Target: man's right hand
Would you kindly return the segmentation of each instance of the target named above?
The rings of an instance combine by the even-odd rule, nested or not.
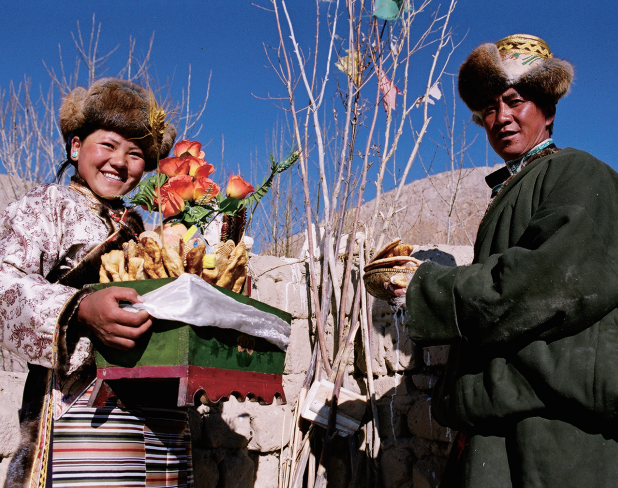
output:
[[[152,325],[152,319],[146,311],[141,311],[134,313],[123,310],[119,305],[120,300],[135,303],[142,301],[137,293],[133,288],[111,287],[96,292],[89,295],[82,300],[77,311],[77,317],[80,323],[91,329],[96,336],[106,345],[123,350],[128,350],[134,347],[136,342]]]

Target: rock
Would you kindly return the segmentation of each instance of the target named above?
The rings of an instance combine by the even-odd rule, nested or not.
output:
[[[0,430],[0,457],[8,457],[17,451],[20,441],[20,434],[19,421],[17,411],[13,410],[14,411],[0,411],[0,424],[2,427]]]
[[[412,473],[413,456],[407,449],[393,448],[392,449],[384,450],[381,455],[380,464],[381,470],[382,486],[390,488],[413,488]]]
[[[246,450],[240,450],[229,453],[218,465],[219,474],[219,482],[216,488],[248,488],[253,486],[254,478],[254,463],[248,455]]]
[[[391,445],[403,436],[409,435],[407,428],[407,423],[406,416],[389,403],[378,403],[379,428],[380,436],[382,443]]]
[[[192,451],[194,484],[195,488],[216,488],[219,480],[219,472],[216,460],[211,458],[209,451],[203,449],[195,448]]]
[[[385,302],[378,300],[374,300],[372,308],[372,335],[371,347],[373,359],[372,361],[373,375],[376,376],[386,375],[388,372],[385,361],[385,327],[390,321],[392,314],[390,307],[383,305]],[[355,346],[356,363],[359,370],[366,374],[366,370],[365,355],[361,338],[361,331],[359,330]]]
[[[418,365],[416,359],[418,347],[412,342],[406,329],[403,318],[398,314],[392,316],[392,321],[386,325],[384,342],[385,352],[385,362],[390,371],[398,372],[415,369]]]
[[[242,405],[233,395],[227,402],[223,402],[222,406],[221,413],[209,413],[203,416],[201,433],[204,447],[211,448],[215,448],[238,449],[245,448],[253,437],[253,432],[251,428],[250,415]]]
[[[28,371],[27,362],[15,354],[10,351],[0,344],[0,371],[23,373],[27,373]],[[0,180],[3,175],[0,175]],[[0,200],[0,207],[1,205],[1,198]]]
[[[445,441],[451,441],[452,436],[449,430],[445,427],[440,426],[431,416],[431,409],[428,395],[422,395],[414,402],[407,415],[408,429],[413,435],[423,439]]]
[[[274,455],[261,455],[253,457],[254,464],[256,469],[255,476],[255,484],[252,488],[278,488],[279,472],[279,458]]]
[[[263,405],[255,404],[251,410],[251,428],[253,435],[248,446],[249,450],[263,453],[279,451],[282,447],[288,443],[290,433],[289,431],[293,415],[291,407],[287,405]]]
[[[13,454],[17,450],[20,440],[19,413],[24,384],[27,376],[27,373],[0,371],[0,425],[2,425],[2,429],[0,429],[0,457],[7,457]]]
[[[446,363],[448,358],[449,346],[443,345],[445,346],[434,346],[423,348],[423,357],[425,365],[430,366],[444,366]]]
[[[309,290],[305,277],[307,265],[303,262],[299,263],[297,259],[279,258],[271,256],[264,256],[252,255],[249,261],[249,272],[252,277],[252,296],[258,300],[290,313],[295,318],[308,318],[309,304]]]
[[[439,486],[441,482],[443,473],[446,465],[446,459],[429,458],[425,458],[415,462],[413,470],[413,476],[414,488],[435,488]]]
[[[312,354],[312,346],[309,333],[309,321],[305,319],[296,319],[292,321],[290,341],[286,354],[284,372],[284,374],[297,373],[302,373],[306,372],[311,360]]]
[[[416,388],[423,391],[431,390],[435,385],[437,381],[437,375],[418,374],[416,375],[412,375],[412,380]]]
[[[386,376],[381,376],[375,379],[374,380],[374,387],[377,401],[378,400],[385,396],[389,398],[396,395],[401,396],[408,394],[408,390],[405,375],[397,374],[398,375]]]
[[[284,374],[282,382],[287,402],[290,405],[295,405],[298,398],[298,395],[306,378],[306,374],[302,373],[298,374]]]

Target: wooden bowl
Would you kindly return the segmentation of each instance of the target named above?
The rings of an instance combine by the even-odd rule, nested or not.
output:
[[[376,268],[366,272],[363,276],[365,286],[369,294],[375,297],[389,302],[393,299],[396,298],[395,295],[384,287],[384,283],[390,281],[391,277],[397,274],[402,274],[409,275],[409,279],[411,279],[417,268],[390,268]]]

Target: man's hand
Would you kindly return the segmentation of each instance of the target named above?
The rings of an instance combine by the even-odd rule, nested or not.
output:
[[[405,296],[407,289],[407,285],[405,286],[400,286],[396,284],[394,284],[389,281],[384,283],[384,285],[385,289],[389,291],[391,293],[396,297],[398,297]]]
[[[119,301],[128,301],[132,303],[141,302],[139,295],[134,289],[121,287],[110,287],[89,295],[81,301],[77,313],[78,320],[87,327],[91,329],[94,333],[105,345],[124,350],[133,348],[138,338],[144,334],[152,325],[152,321],[148,313],[142,310],[137,313],[128,312],[119,307]]]

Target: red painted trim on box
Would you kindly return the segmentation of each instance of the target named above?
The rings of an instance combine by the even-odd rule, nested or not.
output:
[[[204,391],[210,402],[217,402],[222,398],[228,398],[233,393],[238,394],[242,400],[249,396],[259,399],[266,403],[272,403],[277,393],[285,403],[285,395],[282,385],[282,375],[239,371],[205,367],[189,366],[189,378],[187,404],[193,404],[193,398],[197,392]]]
[[[116,367],[105,368],[97,368],[97,378],[103,380],[111,380],[133,378],[133,379],[146,378],[176,378],[187,377],[187,366],[140,366],[132,368]]]
[[[224,398],[228,398],[233,393],[237,394],[242,400],[249,396],[270,404],[277,394],[285,403],[285,395],[282,385],[282,375],[231,370],[208,367],[190,366],[140,366],[133,368],[123,368],[119,367],[107,368],[98,368],[97,373],[97,379],[103,381],[107,380],[161,378],[180,378],[178,401],[178,406],[193,406],[195,397],[199,391],[204,393],[209,402],[215,403]]]

